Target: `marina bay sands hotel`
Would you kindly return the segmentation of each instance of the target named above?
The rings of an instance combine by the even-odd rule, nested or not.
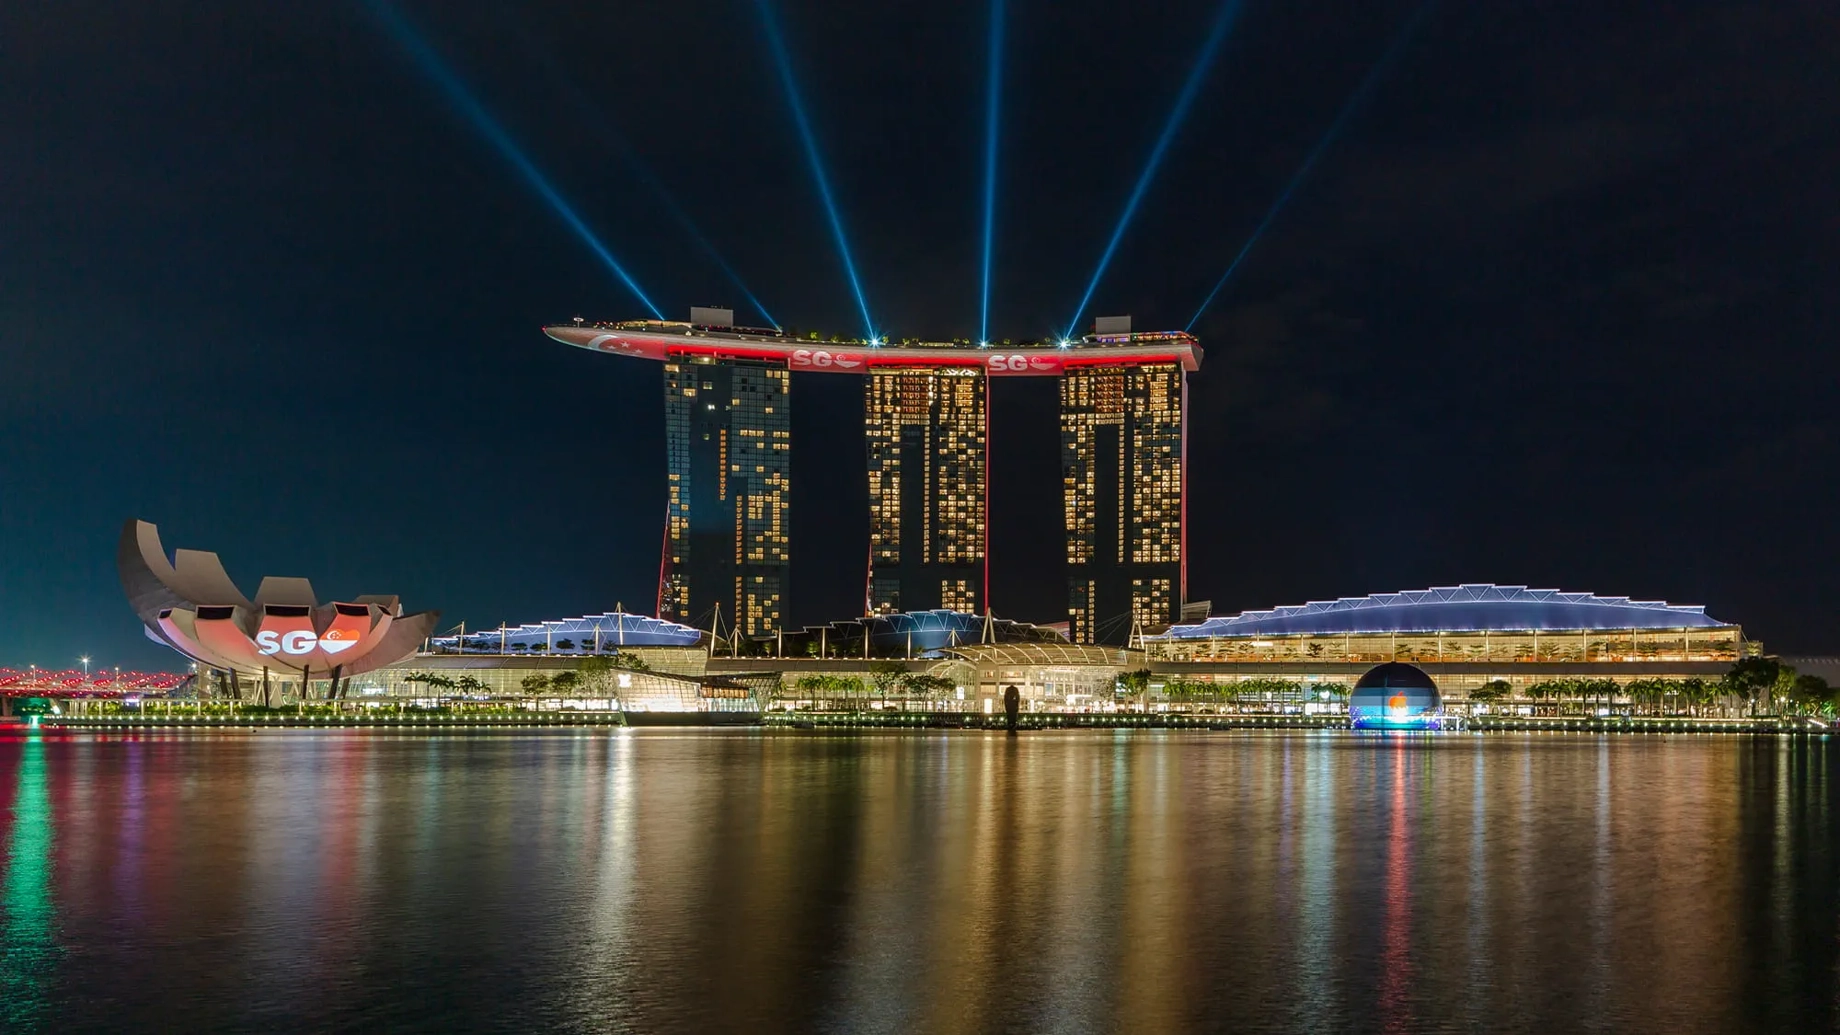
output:
[[[743,636],[772,636],[782,627],[790,562],[791,373],[849,374],[863,379],[870,546],[865,581],[866,614],[944,609],[981,615],[988,604],[988,379],[1009,376],[1058,377],[1069,637],[1074,643],[1124,642],[1134,625],[1147,631],[1177,622],[1186,598],[1185,481],[1186,376],[1198,368],[1202,350],[1183,332],[1131,332],[1129,317],[1100,318],[1093,333],[1077,339],[1020,345],[825,339],[734,325],[731,310],[698,308],[687,322],[647,321],[546,326],[545,334],[566,345],[663,364],[668,465],[667,512],[657,616],[697,625],[717,605]]]

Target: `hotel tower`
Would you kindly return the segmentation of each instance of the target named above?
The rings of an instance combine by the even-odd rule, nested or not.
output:
[[[723,627],[755,639],[775,635],[785,622],[790,557],[790,377],[793,372],[847,374],[863,378],[869,545],[864,592],[865,614],[942,609],[977,614],[991,608],[988,574],[988,388],[991,377],[1030,376],[1059,378],[1062,487],[1069,638],[1078,643],[1123,643],[1134,632],[1153,632],[1179,620],[1185,599],[1185,458],[1186,376],[1200,365],[1200,348],[1183,332],[1132,333],[1128,318],[1101,318],[1092,333],[1076,340],[985,347],[963,342],[889,342],[794,337],[778,330],[736,327],[729,309],[693,309],[690,322],[648,320],[545,327],[549,338],[594,351],[663,363],[668,462],[666,524],[659,585],[658,616],[708,628],[719,608]]]

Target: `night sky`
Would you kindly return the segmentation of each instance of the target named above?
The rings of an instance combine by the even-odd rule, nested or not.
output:
[[[1840,215],[1840,21],[1830,3],[1445,3],[1430,9],[1198,324],[1207,359],[1191,381],[1190,594],[1223,613],[1345,595],[1487,580],[1702,604],[1781,652],[1840,651],[1836,620]],[[324,598],[388,591],[475,627],[653,605],[664,502],[660,368],[567,348],[539,335],[543,322],[639,317],[645,310],[361,0],[316,3],[0,4],[0,664],[177,666],[179,658],[144,641],[113,574],[114,541],[125,517],[158,522],[169,546],[214,549],[249,591],[263,574],[308,575]],[[747,305],[650,184],[660,183],[782,323],[854,334],[861,322],[753,2],[399,5],[669,318],[697,304]],[[896,337],[978,333],[987,6],[778,0],[779,14],[875,322]],[[1065,327],[1219,8],[1214,2],[1009,2],[991,320],[993,336],[1042,337]],[[1183,326],[1418,5],[1309,1],[1244,4],[1087,312],[1134,314],[1138,329]],[[846,617],[860,609],[867,530],[859,380],[808,374],[794,380],[794,623]],[[1064,619],[1054,381],[1005,379],[992,386],[992,602],[1001,616]]]

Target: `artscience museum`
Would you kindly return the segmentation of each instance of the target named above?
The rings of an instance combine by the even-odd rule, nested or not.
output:
[[[282,695],[338,697],[350,678],[413,656],[433,629],[439,612],[407,613],[394,595],[364,595],[349,601],[319,602],[308,579],[265,576],[252,600],[231,581],[216,553],[179,549],[169,559],[154,524],[132,519],[124,525],[116,556],[123,587],[149,638],[169,646],[232,684],[230,696],[243,697],[241,681],[249,678],[253,697],[275,700]],[[326,684],[323,695],[310,693],[316,679]]]

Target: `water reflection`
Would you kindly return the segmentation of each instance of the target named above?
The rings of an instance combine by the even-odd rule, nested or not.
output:
[[[1247,1028],[1286,1030],[1831,1030],[1836,1020],[1840,871],[1828,809],[1834,759],[1826,744],[1711,738],[1458,737],[1135,733],[868,735],[602,732],[451,739],[337,733],[0,741],[0,779],[11,792],[4,885],[4,1026],[462,1030],[1168,1031]]]
[[[30,733],[18,752],[4,880],[0,888],[0,907],[5,911],[0,929],[0,1017],[4,1017],[6,1031],[35,1031],[42,1022],[46,1004],[43,987],[57,961],[53,934],[54,913],[51,878],[51,857],[54,833],[43,738]]]

